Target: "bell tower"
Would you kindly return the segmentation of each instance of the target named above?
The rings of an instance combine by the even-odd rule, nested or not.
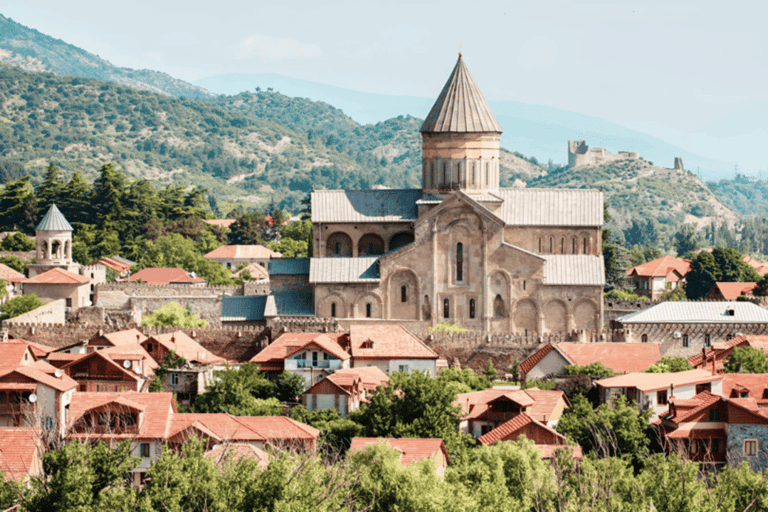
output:
[[[458,60],[448,80],[420,129],[422,136],[422,189],[424,194],[445,195],[451,191],[460,189],[469,194],[481,194],[499,191],[499,152],[502,129],[469,71],[460,52]]]
[[[60,268],[78,274],[79,265],[72,261],[72,227],[54,203],[44,217],[36,227],[36,249],[35,262],[28,267],[30,279],[53,268]]]

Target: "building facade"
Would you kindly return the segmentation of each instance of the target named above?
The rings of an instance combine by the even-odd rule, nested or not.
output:
[[[604,277],[601,243],[604,195],[599,190],[500,189],[499,143],[502,130],[460,55],[452,74],[422,127],[422,190],[314,190],[311,200],[314,243],[309,279],[314,291],[315,315],[322,317],[334,317],[359,323],[395,320],[402,325],[423,328],[445,321],[484,331],[548,333],[602,328],[602,293]]]

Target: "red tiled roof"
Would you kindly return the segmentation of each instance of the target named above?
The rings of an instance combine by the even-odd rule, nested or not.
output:
[[[669,417],[669,412],[664,415],[664,419],[679,424],[724,399],[720,396],[707,391],[703,391],[692,398],[683,400],[675,400],[676,413],[674,417]]]
[[[338,359],[343,360],[349,359],[350,356],[337,342],[326,336],[318,336],[302,347],[297,348],[286,355],[287,358],[298,352],[308,349],[314,346],[331,354]]]
[[[520,364],[519,369],[522,375],[524,376],[542,359],[554,348],[553,343],[549,343],[537,351]]]
[[[535,419],[541,418],[544,424],[554,419],[552,417],[561,400],[565,402],[566,408],[571,406],[564,392],[553,390],[541,390],[537,388],[529,388],[524,391],[535,401],[528,410],[528,414]]]
[[[557,438],[562,440],[563,444],[565,444],[566,439],[563,435],[548,427],[544,424],[535,420],[525,413],[521,413],[477,439],[481,444],[490,445],[498,441],[513,437],[516,438],[515,433],[527,426],[533,424],[540,429],[544,429]]]
[[[367,367],[360,367],[336,370],[332,375],[337,376],[348,375],[352,375],[360,377],[364,388],[369,390],[374,389],[378,386],[386,384],[389,380],[389,376],[377,367],[373,366]]]
[[[27,280],[25,284],[83,284],[91,282],[90,278],[83,276],[58,268],[54,268]]]
[[[727,435],[724,429],[678,429],[666,434],[666,437],[672,439],[706,439],[717,438],[726,439]]]
[[[31,366],[20,366],[13,370],[4,374],[4,380],[8,381],[13,378],[11,374],[15,373],[23,376],[45,385],[61,392],[67,391],[78,386],[77,382],[66,375],[57,378],[41,369]],[[56,367],[50,367],[55,371]],[[10,377],[5,377],[10,375]]]
[[[101,335],[89,341],[102,340],[107,340],[112,346],[127,345],[133,345],[141,343],[148,338],[140,331],[134,328],[120,331]]]
[[[205,219],[202,221],[210,225],[217,226],[225,228],[229,228],[237,219]]]
[[[351,325],[349,335],[352,358],[357,359],[437,359],[438,355],[415,336],[401,326],[397,325]],[[372,348],[364,348],[362,347],[372,341]]]
[[[206,281],[199,277],[192,278],[185,270],[178,268],[146,268],[128,277],[130,282],[134,282],[140,279],[145,283],[152,284],[187,283],[201,283]]]
[[[254,441],[263,442],[266,438],[235,417],[228,414],[174,414],[171,418],[168,434],[169,438],[181,433],[196,424],[201,426],[208,430],[216,436],[219,441],[250,442]]]
[[[113,258],[105,257],[95,262],[91,263],[91,265],[99,264],[114,270],[120,274],[124,274],[126,272],[130,270],[130,265],[122,261]]]
[[[37,474],[42,468],[42,458],[45,451],[45,447],[42,441],[42,433],[39,429],[25,428],[3,427],[0,437],[0,471],[4,471],[6,480],[18,481],[23,480],[28,476]]]
[[[137,438],[146,439],[166,439],[168,435],[169,420],[173,412],[173,394],[164,392],[152,393],[128,392],[75,392],[72,397],[70,405],[69,425],[73,425],[88,411],[113,403],[124,405],[131,408],[133,403],[143,408],[143,420],[140,426]],[[70,437],[94,437],[93,433],[71,434]],[[130,438],[134,435],[125,434]]]
[[[26,281],[27,279],[24,275],[11,268],[4,264],[0,263],[0,279],[4,280],[7,283],[16,283]]]
[[[699,370],[691,370],[674,373],[634,373],[601,379],[595,382],[598,385],[605,388],[635,388],[645,392],[669,388],[672,383],[676,387],[710,382],[722,379],[722,375],[712,375],[710,371],[701,369]]]
[[[6,343],[0,343],[0,371],[4,370],[12,369],[25,363],[24,358],[24,354],[27,353],[32,354],[27,362],[28,364],[35,360],[35,356],[29,348],[27,343],[19,340],[10,340]]]
[[[274,366],[280,369],[284,368],[284,360],[289,354],[294,352],[298,349],[307,345],[317,338],[324,338],[323,342],[329,345],[332,343],[338,347],[336,350],[348,355],[337,341],[344,335],[341,333],[331,333],[327,334],[311,333],[285,333],[253,357],[249,362],[260,364],[263,371],[268,366]]]
[[[644,277],[666,277],[675,270],[679,276],[683,277],[690,271],[691,267],[690,261],[677,258],[670,256],[665,256],[631,268],[626,271],[629,276],[633,274]]]
[[[261,245],[226,245],[219,247],[203,256],[207,259],[262,259],[279,258],[283,256]]]
[[[297,441],[316,440],[320,434],[319,430],[284,416],[271,416],[251,417],[241,416],[236,419],[241,422],[262,436],[268,441]]]
[[[253,280],[258,280],[265,279],[269,277],[268,271],[265,267],[260,264],[256,263],[249,263],[248,265],[237,271],[232,273],[232,278],[240,277],[243,273],[248,272]]]
[[[21,342],[26,343],[29,347],[31,351],[36,358],[41,358],[45,357],[56,349],[53,347],[34,342],[30,342],[25,340],[17,339],[11,341]]]
[[[406,438],[359,438],[357,437],[352,439],[349,451],[359,450],[378,442],[385,442],[389,447],[398,450],[401,454],[400,459],[401,465],[408,466],[414,462],[429,458],[436,458],[442,450],[445,460],[449,462],[449,457],[442,439],[438,438],[437,439],[429,438],[424,439]]]
[[[206,452],[204,456],[213,460],[219,467],[223,467],[228,463],[236,463],[241,460],[248,459],[252,459],[256,460],[260,468],[264,468],[268,466],[269,462],[269,455],[264,451],[249,443],[223,443],[213,447],[212,449]]]
[[[740,391],[743,390],[748,392],[750,398],[757,399],[768,398],[765,395],[768,388],[768,374],[724,374],[722,382],[722,396],[728,398],[740,398]],[[733,391],[736,391],[736,396],[731,396],[734,395]]]
[[[134,381],[138,381],[140,376],[116,363],[106,354],[104,350],[100,350],[85,355],[81,358],[70,362],[61,367],[62,370],[68,370],[75,365],[79,365],[89,359],[100,359],[104,361],[107,366],[111,366],[113,370],[118,371],[122,376],[122,380]]]
[[[337,394],[341,394],[351,396],[352,394],[350,390],[354,385],[356,381],[359,383],[359,377],[351,376],[338,376],[334,377],[334,373],[325,377],[311,386],[311,387],[302,393],[302,395],[308,395],[315,394],[315,388],[318,388],[324,385],[326,381],[328,382],[338,390]]]
[[[768,354],[768,335],[743,335],[731,339],[721,344],[715,344],[711,349],[707,351],[706,356],[708,362],[707,367],[711,366],[711,361],[714,355],[716,363],[716,369],[719,371],[723,369],[723,362],[732,352],[734,347],[738,347],[742,348],[748,346],[762,350]],[[688,359],[689,363],[696,368],[701,368],[704,360],[702,353],[698,353]]]
[[[571,365],[586,366],[599,362],[617,373],[624,373],[639,372],[644,370],[661,359],[659,344],[651,343],[588,343],[562,342],[564,343],[549,344],[535,353],[523,362],[520,366],[521,373],[525,375],[553,349],[558,351]]]
[[[144,346],[153,340],[163,346],[168,350],[172,350],[189,361],[201,363],[216,363],[224,361],[224,359],[212,353],[198,343],[182,331],[176,331],[174,332],[155,335],[145,341],[141,346]]]
[[[583,457],[582,447],[579,445],[545,445],[537,444],[533,446],[541,452],[542,459],[550,459],[554,458],[556,450],[569,450],[573,452],[573,457],[577,460],[581,460]]]
[[[759,409],[754,399],[727,399],[726,404],[729,409],[734,407],[741,409],[741,412],[747,414],[753,418],[758,420],[760,424],[768,424],[768,417],[765,416],[766,410],[764,409]],[[734,414],[729,410],[728,412],[729,424],[740,424],[740,422],[736,419],[741,417],[741,415]],[[745,423],[752,423],[752,421],[748,421]]]
[[[714,294],[716,293],[724,299],[730,301],[735,300],[742,295],[753,295],[753,291],[759,286],[756,282],[739,282],[735,283],[731,282],[717,282],[713,287],[709,293]]]

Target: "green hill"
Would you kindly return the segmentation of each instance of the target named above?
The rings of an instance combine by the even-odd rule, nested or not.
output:
[[[724,179],[714,182],[708,182],[707,184],[720,201],[734,209],[736,211],[744,215],[754,215],[765,217],[768,210],[768,180],[765,180],[743,175],[737,174],[734,179]]]

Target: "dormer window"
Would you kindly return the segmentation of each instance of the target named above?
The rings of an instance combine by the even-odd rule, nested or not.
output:
[[[372,349],[373,347],[373,341],[369,339],[368,339],[361,344],[361,348],[368,349]]]
[[[735,316],[735,310],[733,309],[727,309],[726,311],[726,315],[729,316]]]

